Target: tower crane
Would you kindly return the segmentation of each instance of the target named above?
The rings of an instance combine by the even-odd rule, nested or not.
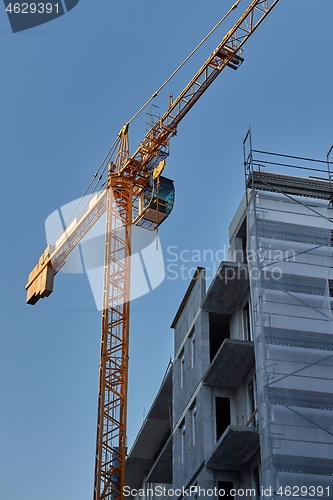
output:
[[[70,253],[102,215],[106,212],[106,227],[102,321],[99,375],[97,432],[95,461],[94,500],[122,500],[125,479],[127,392],[128,367],[131,234],[132,224],[154,231],[165,220],[172,208],[173,191],[173,182],[161,176],[168,153],[169,139],[175,135],[180,122],[223,70],[228,66],[235,70],[243,63],[242,47],[280,0],[252,0],[250,4],[212,53],[174,101],[169,103],[167,111],[150,128],[134,153],[130,155],[128,137],[129,123],[125,124],[119,133],[112,157],[108,157],[108,176],[104,190],[93,198],[88,207],[80,217],[67,227],[53,245],[47,247],[29,276],[27,286],[27,303],[34,305],[39,299],[50,295],[53,289],[54,276],[61,269]],[[230,10],[235,9],[241,0],[237,0]]]

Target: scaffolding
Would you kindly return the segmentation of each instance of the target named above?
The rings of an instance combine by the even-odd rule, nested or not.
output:
[[[332,315],[333,275],[332,271],[333,189],[330,162],[274,154],[253,149],[250,130],[244,140],[244,158],[247,200],[247,256],[251,296],[251,318],[256,361],[256,376],[258,416],[260,441],[262,498],[280,499],[292,496],[329,498],[333,496],[333,328]],[[274,172],[266,172],[267,167],[274,168]]]

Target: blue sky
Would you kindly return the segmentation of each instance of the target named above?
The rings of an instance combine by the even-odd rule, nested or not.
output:
[[[87,500],[92,498],[96,420],[100,319],[85,275],[57,275],[53,294],[33,307],[26,305],[24,288],[27,276],[46,246],[44,223],[49,214],[64,204],[80,197],[121,127],[143,104],[231,6],[232,0],[170,0],[164,3],[153,0],[101,0],[97,2],[82,0],[71,12],[43,26],[12,35],[4,8],[0,6],[0,34],[2,77],[0,81],[2,206],[1,272],[0,423],[0,498],[6,500]],[[254,145],[258,149],[323,159],[333,142],[332,105],[333,0],[281,0],[277,8],[244,47],[244,63],[236,72],[226,69],[180,125],[177,137],[173,138],[165,174],[176,182],[175,209],[159,231],[167,266],[171,247],[173,252],[210,250],[214,253],[228,245],[228,226],[244,190],[242,140],[251,123]],[[190,269],[199,264],[213,269],[214,263],[204,259],[200,262],[183,262],[185,280],[166,270],[166,279],[159,288],[132,303],[131,329],[128,443],[130,447],[155,395],[173,351],[171,323],[189,282]],[[242,0],[238,8],[153,103],[166,110],[168,92],[176,96],[250,2]],[[145,117],[142,113],[130,129],[132,152],[144,135]]]

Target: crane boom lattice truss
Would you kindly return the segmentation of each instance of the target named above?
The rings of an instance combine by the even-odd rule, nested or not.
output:
[[[127,389],[129,330],[129,320],[131,233],[131,224],[144,226],[145,220],[140,214],[140,197],[150,181],[161,169],[161,163],[168,155],[169,139],[176,134],[179,123],[227,65],[235,70],[243,61],[241,53],[244,44],[280,0],[253,0],[239,19],[224,37],[214,51],[159,120],[150,129],[132,156],[128,153],[128,124],[124,125],[119,135],[118,149],[114,159],[109,164],[109,174],[106,188],[89,206],[73,227],[64,230],[63,234],[52,247],[47,248],[29,277],[27,285],[27,302],[33,304],[53,291],[53,274],[60,269],[70,253],[105,211],[107,215],[104,275],[103,304],[98,404],[98,414],[95,469],[94,500],[122,500],[125,481]],[[154,229],[161,223],[156,219],[155,223],[150,222],[149,229]],[[238,6],[238,0],[230,10]]]
[[[190,81],[157,123],[153,126],[137,149],[127,162],[120,166],[120,172],[126,175],[136,171],[140,174],[144,168],[153,169],[158,163],[160,156],[164,156],[168,143],[169,138],[175,135],[178,124],[209,87],[226,66],[236,69],[242,63],[241,48],[274,7],[280,0],[254,0],[239,19],[224,37],[221,42],[195,75]]]

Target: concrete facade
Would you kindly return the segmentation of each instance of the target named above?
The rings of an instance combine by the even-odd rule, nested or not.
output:
[[[298,407],[306,406],[305,399],[311,396],[303,388],[286,392],[263,388],[261,358],[262,330],[270,353],[275,352],[271,345],[281,344],[291,358],[296,351],[288,350],[290,345],[302,349],[314,348],[332,350],[332,315],[328,319],[328,329],[320,333],[314,327],[301,335],[294,329],[272,327],[266,325],[267,313],[259,325],[260,316],[253,304],[263,298],[265,307],[272,292],[268,291],[268,284],[250,287],[246,248],[249,248],[247,223],[249,204],[245,195],[230,225],[230,262],[222,262],[207,292],[204,268],[198,268],[187,290],[172,324],[174,331],[174,361],[167,378],[163,383],[160,393],[169,392],[170,425],[159,429],[158,441],[147,462],[142,460],[140,470],[134,460],[145,441],[144,425],[127,460],[127,483],[135,490],[142,490],[132,498],[162,499],[170,498],[179,500],[189,495],[193,498],[213,498],[217,500],[227,495],[232,487],[235,491],[234,498],[284,498],[289,495],[275,496],[282,476],[288,478],[290,474],[283,462],[288,463],[288,444],[283,437],[275,437],[274,421],[269,422],[271,435],[267,437],[267,425],[264,407],[270,405],[278,420],[279,413],[287,412],[293,404]],[[303,242],[297,236],[300,226],[296,219],[290,230],[294,215],[291,208],[286,211],[291,195],[308,197],[308,205],[297,210],[312,210],[314,196],[327,201],[333,193],[330,184],[314,181],[308,187],[304,180],[292,181],[281,176],[273,177],[275,182],[286,189],[289,197],[265,195],[265,209],[276,213],[277,221],[267,226],[260,210],[259,237],[262,230],[267,241],[273,237],[288,242],[294,239],[301,255]],[[284,302],[280,297],[278,313],[287,315],[298,307],[295,294],[306,292],[299,288],[297,276],[285,273],[282,294],[289,294]],[[332,414],[325,413],[331,409],[333,386],[327,390],[321,406],[308,406],[319,421],[324,422],[318,432],[326,431],[330,434],[328,422]],[[319,477],[333,476],[333,442],[331,437],[324,442],[328,455],[324,462],[316,461]],[[299,283],[310,287],[311,299],[323,285],[311,274]],[[333,282],[331,252],[327,260],[326,290]],[[299,468],[290,471],[294,473],[304,473],[298,480],[308,479],[304,475],[310,473],[303,464],[307,459],[302,456]],[[267,490],[265,495],[261,490],[264,476],[270,478],[274,492]],[[313,226],[311,236],[317,245],[320,235]],[[159,418],[155,400],[150,413]],[[332,220],[333,208],[327,208],[325,215]],[[274,468],[264,457],[273,455]],[[298,351],[296,356],[309,356],[308,351]],[[320,229],[322,218],[316,217],[316,227]],[[287,450],[283,456],[277,451],[279,446]],[[307,238],[304,247],[308,253],[310,243]],[[330,311],[328,291],[324,298]],[[280,268],[284,269],[286,259],[282,259]],[[286,371],[281,380],[291,376]],[[268,314],[276,314],[273,308]],[[331,383],[331,375],[325,383]],[[282,237],[276,237],[276,230]],[[267,182],[260,177],[260,182]]]

